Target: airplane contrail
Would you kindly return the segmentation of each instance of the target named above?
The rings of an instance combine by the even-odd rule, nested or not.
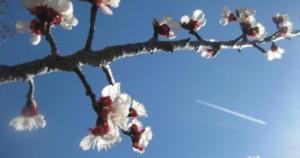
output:
[[[205,101],[198,99],[194,100],[199,104],[212,108],[216,110],[218,110],[232,115],[249,121],[262,125],[267,125],[267,122],[250,116],[234,111],[229,109],[225,108],[222,107]]]

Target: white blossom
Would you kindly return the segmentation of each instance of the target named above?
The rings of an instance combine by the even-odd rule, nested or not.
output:
[[[52,27],[59,24],[64,28],[69,30],[73,27],[78,25],[78,20],[74,17],[73,12],[73,5],[71,1],[69,0],[23,0],[22,3],[24,7],[30,11],[30,13],[36,16],[36,18],[29,22],[21,21],[21,20],[17,22],[16,27],[17,32],[20,33],[32,32],[33,36],[31,40],[30,39],[31,44],[36,45],[40,43],[41,37],[45,32],[45,28],[49,26],[50,27]]]
[[[46,126],[46,122],[43,115],[39,114],[38,108],[36,103],[33,99],[33,101],[29,103],[33,103],[32,104],[24,106],[21,113],[21,116],[19,116],[10,121],[9,125],[15,128],[15,130],[20,131],[31,131],[34,129],[43,128]]]
[[[133,150],[136,152],[141,153],[141,154],[145,152],[145,148],[149,145],[149,143],[152,139],[153,135],[152,132],[151,127],[149,127],[143,128],[143,126],[141,122],[140,122],[136,119],[134,119],[129,125],[130,130],[131,128],[131,133],[133,141]]]
[[[289,37],[292,35],[293,29],[293,24],[289,19],[288,15],[284,14],[278,14],[280,13],[276,14],[273,18],[274,23],[275,23],[279,30],[279,34],[282,36]]]
[[[197,31],[201,29],[201,28],[205,26],[206,22],[205,14],[204,14],[202,10],[198,9],[193,12],[193,16],[191,17],[190,17],[187,15],[183,16],[180,21],[182,26],[187,27],[190,29]]]
[[[225,26],[225,25],[229,25],[228,24],[237,20],[237,18],[234,13],[230,10],[229,9],[228,7],[224,7],[223,13],[221,15],[221,20],[220,18],[219,23]]]
[[[256,40],[263,40],[267,35],[266,29],[265,28],[262,24],[257,22],[250,30],[247,35],[249,37]]]
[[[33,117],[29,117],[19,116],[10,121],[9,125],[15,128],[15,130],[20,131],[32,131],[33,129],[44,128],[46,126],[46,122],[43,115],[40,114]]]
[[[214,58],[217,54],[217,51],[213,49],[203,49],[201,53],[201,57],[208,59]]]
[[[96,1],[97,6],[101,8],[104,14],[109,15],[113,15],[113,12],[111,8],[118,8],[119,6],[119,4],[121,0],[99,0],[101,1],[97,0]]]
[[[135,100],[133,100],[132,103],[132,107],[131,107],[136,113],[138,117],[147,117],[148,115],[144,105]]]
[[[103,108],[99,117],[103,117],[99,120],[103,121],[98,124],[96,128],[92,129],[89,135],[83,138],[80,143],[80,147],[84,150],[94,149],[96,146],[98,150],[107,149],[112,146],[112,145],[121,141],[120,133],[120,129],[127,131],[128,127],[129,117],[128,119],[129,112],[129,108],[131,103],[131,99],[129,95],[121,92],[120,87],[120,83],[116,83],[113,85],[109,85],[103,88],[102,93],[102,98],[106,98],[106,102],[108,99],[111,104],[106,106],[108,107]]]
[[[121,92],[120,87],[120,83],[116,83],[113,85],[109,85],[103,88],[102,92],[102,96],[105,97],[110,97],[112,101],[112,109],[110,113],[109,114],[109,119],[116,125],[120,128],[124,130],[127,130],[127,127],[129,119],[128,120],[129,109],[131,102],[131,98],[128,94],[122,93]]]
[[[179,23],[175,21],[173,21],[172,17],[168,16],[165,16],[162,21],[159,22],[159,34],[166,37],[170,39],[172,39],[176,38],[176,33],[179,31],[180,27]]]
[[[86,137],[82,138],[81,143],[80,141],[80,146],[84,151],[97,148],[98,151],[103,150],[103,149],[106,150],[116,143],[122,142],[121,141],[121,139],[119,130],[116,126],[115,127],[111,121],[108,121],[109,131],[107,134],[103,135],[102,135],[96,131],[98,127],[91,129],[91,131]]]
[[[276,59],[280,59],[282,58],[282,54],[284,54],[284,49],[281,48],[276,45],[273,44],[271,48],[266,54],[267,59],[268,61],[272,61]]]
[[[256,23],[255,15],[256,11],[252,9],[246,8],[237,8],[238,17],[238,21],[241,23],[247,23],[252,24]]]

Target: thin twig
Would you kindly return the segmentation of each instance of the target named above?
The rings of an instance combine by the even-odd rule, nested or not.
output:
[[[88,36],[86,42],[84,49],[84,50],[88,50],[91,49],[93,38],[94,33],[95,29],[96,18],[98,9],[96,5],[93,2],[91,7],[90,14],[90,24]]]
[[[256,48],[264,54],[266,53],[266,50],[257,44],[255,43],[253,43],[253,47]]]
[[[102,69],[105,74],[106,77],[108,82],[110,82],[108,83],[112,85],[115,84],[115,82],[111,69],[109,65],[104,65],[106,66],[102,66]]]
[[[189,33],[194,36],[195,36],[198,41],[205,41],[197,32],[193,30],[189,30]]]
[[[45,32],[46,39],[48,42],[50,46],[51,50],[51,54],[54,56],[59,56],[57,46],[56,48],[56,44],[53,37],[52,38],[51,31],[50,33],[51,28],[52,27],[48,26],[46,31]]]
[[[27,95],[26,94],[27,100],[33,100],[34,98],[34,88],[35,90],[34,84],[34,80],[31,78],[28,79],[29,89]]]
[[[91,87],[86,79],[86,78],[82,72],[81,71],[79,67],[75,67],[73,71],[76,73],[82,83],[85,88],[86,91],[86,95],[90,97],[91,101],[93,106],[95,106],[96,102],[96,96],[93,91]]]

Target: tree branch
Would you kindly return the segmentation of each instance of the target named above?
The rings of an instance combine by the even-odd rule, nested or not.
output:
[[[96,18],[98,9],[96,5],[93,2],[92,4],[90,14],[90,26],[88,35],[84,49],[84,50],[88,50],[91,49],[92,41],[93,41],[93,37],[95,29]]]
[[[282,37],[278,37],[277,34],[273,34],[267,37],[263,40],[259,41],[242,41],[236,42],[235,40],[214,42],[206,41],[191,41],[188,39],[179,40],[175,41],[159,41],[155,42],[149,41],[138,43],[108,47],[100,50],[94,51],[88,50],[78,51],[71,55],[60,57],[59,58],[51,56],[25,63],[13,66],[1,65],[0,68],[0,84],[19,81],[26,80],[28,75],[34,76],[41,75],[57,71],[73,71],[77,66],[88,65],[96,67],[101,67],[123,58],[135,56],[145,54],[151,54],[157,52],[170,52],[170,46],[173,51],[196,51],[200,48],[212,48],[217,45],[219,45],[221,49],[233,49],[238,50],[249,47],[253,47],[255,44],[259,44],[281,40],[286,38]],[[300,29],[292,33],[292,37],[300,36]]]
[[[86,95],[90,97],[93,107],[94,106],[96,105],[96,96],[93,91],[91,87],[86,79],[84,75],[81,71],[79,67],[75,67],[73,70],[77,75],[84,86],[86,91]]]

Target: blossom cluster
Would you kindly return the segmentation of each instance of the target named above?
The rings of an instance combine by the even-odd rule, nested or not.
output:
[[[221,16],[220,23],[223,25],[227,25],[230,23],[235,22],[239,22],[241,28],[244,34],[251,39],[258,40],[262,40],[266,37],[266,33],[265,28],[261,23],[256,22],[256,20],[255,15],[256,11],[251,9],[245,8],[239,8],[234,12],[230,11],[226,6]],[[278,30],[276,35],[280,37],[287,37],[287,38],[291,37],[293,30],[293,25],[291,21],[289,19],[288,15],[284,14],[281,14],[277,13],[272,19],[276,26]],[[267,58],[268,61],[271,61],[275,59],[281,59],[282,55],[285,51],[273,42],[270,49],[265,54]]]
[[[37,45],[41,40],[41,36],[49,33],[50,29],[56,25],[60,25],[64,28],[69,30],[78,24],[78,20],[73,16],[73,3],[69,0],[23,0],[23,5],[35,18],[28,22],[20,20],[16,23],[17,32],[20,33],[32,32],[32,37],[30,41],[33,45]],[[251,40],[261,41],[265,39],[267,35],[265,27],[261,23],[257,22],[255,15],[257,11],[247,8],[238,8],[233,12],[229,8],[225,7],[221,15],[221,19],[218,21],[223,25],[227,25],[234,22],[238,22],[242,31],[244,38]],[[175,39],[178,31],[183,28],[194,34],[206,25],[206,18],[204,13],[201,9],[196,9],[191,16],[186,15],[182,16],[179,22],[175,21],[169,16],[164,17],[161,21],[157,21],[154,23],[154,27],[157,34],[170,39]],[[293,32],[293,25],[290,21],[288,16],[284,14],[276,14],[272,19],[278,29],[277,35],[289,38]],[[103,13],[111,16],[113,13],[112,8],[117,8],[122,0],[80,0],[83,1],[87,1],[91,3],[95,6],[102,9]],[[266,56],[269,61],[276,59],[280,59],[284,51],[284,50],[273,43],[270,50],[265,53]],[[199,48],[197,52],[201,52],[201,56],[208,59],[216,57],[220,48],[216,47],[212,48]]]
[[[60,25],[64,28],[68,30],[73,29],[71,28],[75,26],[78,24],[78,20],[73,16],[73,5],[71,1],[67,0],[23,0],[23,5],[35,18],[33,19],[29,22],[21,20],[17,22],[16,27],[18,33],[23,33],[32,32],[31,44],[35,45],[39,44],[41,40],[41,36],[46,34],[50,29],[52,27],[56,25]]]
[[[255,17],[256,11],[252,9],[246,8],[237,8],[235,12],[233,12],[229,9],[226,7],[225,6],[223,13],[221,14],[221,18],[219,22],[223,25],[227,25],[233,22],[239,22],[242,32],[249,38],[255,40],[263,40],[266,36],[267,34],[265,28],[261,23],[257,22]]]
[[[293,25],[291,21],[289,19],[288,15],[284,14],[280,14],[278,13],[272,18],[278,30],[278,31],[277,35],[279,36],[288,38],[291,37],[293,30]],[[280,48],[279,46],[274,43],[273,42],[270,49],[266,54],[267,60],[272,61],[276,59],[281,59],[282,57],[283,52],[284,54],[284,49]]]
[[[172,17],[168,16],[164,17],[161,21],[157,22],[154,27],[158,28],[157,29],[158,34],[169,39],[173,39],[176,38],[176,33],[182,28],[186,29],[190,31],[198,31],[203,27],[205,26],[206,22],[205,14],[204,14],[202,10],[198,9],[194,11],[192,16],[185,15],[182,17],[181,18],[180,22],[178,22],[172,19]]]
[[[97,102],[94,108],[96,111],[98,116],[95,127],[90,129],[89,134],[80,141],[80,146],[83,150],[87,150],[97,148],[99,151],[103,149],[105,150],[111,147],[112,145],[121,141],[121,132],[127,133],[131,137],[133,150],[140,153],[144,153],[146,147],[148,146],[149,142],[152,138],[152,132],[150,127],[144,128],[142,124],[137,118],[143,117],[147,117],[147,113],[145,109],[144,105],[132,99],[129,95],[125,93],[121,93],[120,87],[120,83],[116,83],[113,85],[109,85],[103,88],[102,92],[102,96]]]
[[[273,18],[273,21],[277,27],[278,29],[279,34],[280,36],[289,37],[291,36],[293,29],[293,25],[291,21],[289,19],[288,15],[284,14],[278,14],[280,13],[276,14]]]
[[[270,50],[267,51],[266,56],[268,61],[272,61],[276,59],[281,59],[282,57],[283,52],[284,54],[284,49],[280,48],[279,46],[274,43],[272,43]]]

